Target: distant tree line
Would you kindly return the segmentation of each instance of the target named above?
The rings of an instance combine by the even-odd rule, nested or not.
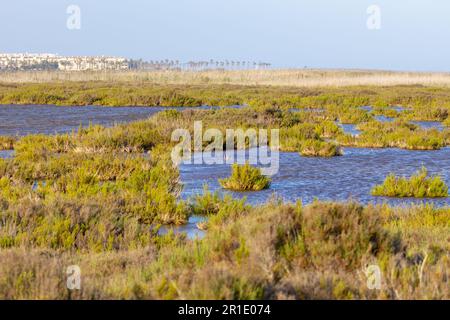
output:
[[[271,67],[271,63],[239,60],[216,60],[212,59],[203,61],[190,61],[182,63],[178,60],[171,60],[167,59],[163,60],[155,60],[145,61],[141,59],[137,60],[129,60],[129,68],[136,70],[191,70],[196,71],[220,69],[224,70],[267,69]]]

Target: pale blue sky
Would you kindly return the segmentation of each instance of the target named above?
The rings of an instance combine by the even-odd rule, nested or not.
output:
[[[450,0],[181,0],[3,0],[0,9],[0,52],[47,52],[65,55],[114,55],[151,60],[162,59],[194,60],[219,59],[263,61],[271,62],[278,67],[367,68],[406,70],[421,70],[450,71]],[[81,9],[81,30],[71,30],[66,29],[66,7],[71,4],[79,5]],[[366,23],[368,16],[366,10],[372,3],[381,7],[381,30],[368,30]]]

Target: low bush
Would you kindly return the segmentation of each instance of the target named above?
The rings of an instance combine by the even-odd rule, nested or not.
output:
[[[230,177],[225,179],[220,179],[219,181],[223,188],[235,191],[259,191],[270,187],[270,179],[265,176],[261,174],[261,169],[253,167],[248,163],[244,165],[233,164],[232,169],[232,173]]]
[[[414,108],[413,108],[411,112],[405,113],[405,117],[411,120],[422,121],[444,121],[449,115],[450,114],[448,109],[446,108],[433,106],[426,108],[424,108],[419,105]]]
[[[315,157],[330,157],[343,155],[341,149],[337,144],[330,142],[315,140],[310,139],[305,141],[301,145],[301,149],[300,154],[304,156]]]
[[[448,117],[444,122],[443,120],[443,125],[447,127],[450,127],[450,117]]]
[[[342,110],[337,112],[337,116],[340,122],[344,124],[356,124],[366,122],[371,120],[372,116],[368,113],[365,111],[361,109],[351,108],[343,108]]]
[[[398,120],[393,122],[383,122],[373,121],[361,124],[357,128],[363,132],[355,138],[348,135],[341,135],[336,138],[338,142],[345,146],[366,147],[382,148],[391,147],[413,150],[437,150],[447,145],[445,132],[441,132],[435,129],[429,130],[420,129],[415,125],[402,120]]]
[[[386,178],[383,184],[374,187],[371,192],[373,196],[403,197],[427,198],[444,197],[448,197],[448,187],[440,176],[428,177],[428,170],[423,166],[422,169],[409,178],[401,177],[397,177],[392,173]]]
[[[16,139],[12,137],[4,136],[0,136],[0,151],[5,150],[12,150],[14,147],[14,143]]]

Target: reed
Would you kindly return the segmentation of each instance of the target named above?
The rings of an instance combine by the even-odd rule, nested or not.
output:
[[[235,70],[231,71],[221,70],[199,71],[138,71],[124,71],[120,72],[114,71],[94,72],[90,71],[82,72],[51,72],[47,71],[37,72],[0,72],[0,82],[11,83],[28,83],[61,82],[66,81],[73,82],[88,81],[97,82],[102,81],[115,82],[120,81],[125,82],[171,84],[225,84],[242,85],[310,87],[372,86],[418,85],[429,86],[443,86],[448,87],[450,83],[450,77],[449,73],[401,72],[366,70],[359,70],[295,69],[276,69],[272,70]]]

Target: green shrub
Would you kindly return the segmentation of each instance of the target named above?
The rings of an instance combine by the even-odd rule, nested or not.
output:
[[[4,136],[0,136],[0,151],[3,150],[12,150],[14,147],[14,143],[16,139],[12,137]]]
[[[443,120],[443,125],[447,127],[450,127],[450,117],[448,117],[444,122]]]
[[[205,184],[202,195],[196,195],[192,204],[191,205],[191,211],[193,215],[201,215],[206,216],[213,215],[217,214],[220,209],[223,200],[217,191],[213,193],[209,191],[208,186]]]
[[[310,123],[304,123],[302,124],[298,124],[288,128],[281,128],[280,133],[280,145],[281,151],[292,152],[297,152],[301,147],[302,142],[305,140],[316,139],[321,139],[318,133],[315,125]]]
[[[341,149],[338,145],[334,143],[317,140],[310,139],[303,142],[302,141],[300,154],[304,156],[319,157],[330,157],[343,155]]]
[[[303,210],[302,234],[302,240],[306,249],[305,251],[308,258],[304,263],[322,267],[329,266],[333,268],[345,267],[351,270],[358,267],[362,260],[367,260],[371,256],[380,256],[384,254],[394,254],[401,248],[397,237],[388,233],[384,229],[379,211],[370,206],[364,207],[356,203],[325,203],[315,202]]]
[[[395,118],[399,116],[400,114],[401,113],[392,108],[388,107],[375,107],[372,111],[373,114],[378,116],[381,115],[387,117]]]
[[[213,193],[209,190],[207,185],[204,185],[203,195],[196,195],[192,200],[190,207],[190,213],[193,215],[209,216],[208,224],[212,224],[219,225],[230,219],[235,219],[239,216],[245,215],[250,208],[249,206],[245,204],[246,198],[240,200],[238,199],[234,199],[231,195],[227,194],[221,196],[218,191]]]
[[[421,107],[423,106],[418,106],[414,108],[412,109],[414,110],[404,115],[409,119],[419,121],[444,121],[449,115],[450,114],[448,109],[440,107],[433,106],[426,108]]]
[[[232,169],[232,173],[230,177],[225,179],[220,179],[219,181],[223,188],[236,191],[259,191],[270,187],[270,179],[261,174],[261,170],[258,168],[251,167],[248,163],[244,165],[233,164]]]
[[[361,109],[351,108],[342,108],[341,110],[337,112],[337,118],[338,116],[340,122],[344,124],[355,124],[369,121],[373,118],[370,114],[365,111]]]
[[[438,150],[446,145],[446,141],[445,132],[441,132],[437,130],[428,130],[420,129],[415,125],[403,120],[397,120],[393,122],[384,122],[372,121],[358,125],[358,129],[362,131],[360,135],[356,137],[351,137],[348,135],[342,135],[338,136],[337,141],[345,146],[368,147],[380,148],[391,147],[413,150]]]
[[[428,172],[426,168],[422,167],[423,168],[410,178],[401,177],[397,177],[392,173],[386,178],[383,184],[374,187],[371,192],[373,196],[403,197],[409,197],[422,198],[427,197],[431,198],[440,197],[448,197],[448,187],[440,176],[428,177]]]
[[[320,123],[316,125],[316,131],[321,138],[325,138],[327,139],[335,137],[343,132],[342,128],[333,121],[325,120],[320,122]]]

